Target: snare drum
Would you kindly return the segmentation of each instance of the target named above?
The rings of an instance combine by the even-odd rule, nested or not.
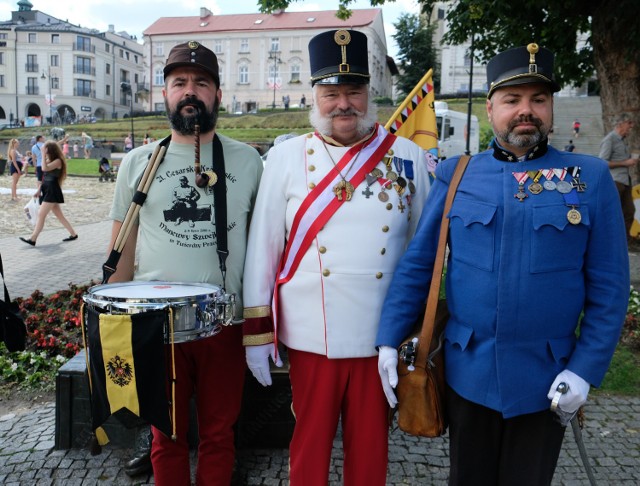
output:
[[[118,314],[134,314],[160,310],[172,310],[173,322],[173,342],[178,343],[191,341],[215,335],[220,332],[222,325],[228,324],[229,316],[234,314],[234,302],[229,302],[229,296],[225,296],[219,286],[203,283],[178,283],[158,281],[134,281],[99,285],[89,288],[83,299],[88,307],[99,313]],[[170,325],[165,327],[165,343],[170,343],[172,339]]]

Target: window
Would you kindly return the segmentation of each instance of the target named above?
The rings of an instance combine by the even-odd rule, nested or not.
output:
[[[164,45],[162,44],[156,44],[155,47],[155,55],[158,56],[164,56]]]
[[[125,53],[125,58],[126,60],[130,60],[130,54],[127,50]]]
[[[125,50],[121,49],[119,51],[119,56],[120,58],[124,58],[124,51]]]
[[[164,84],[164,74],[163,69],[161,66],[160,68],[156,68],[154,72],[154,80],[153,82],[155,86],[163,86]]]
[[[0,39],[4,39],[4,40],[8,39],[8,34],[6,33],[0,33]]]
[[[249,42],[248,38],[242,38],[240,41],[240,52],[249,52]]]
[[[224,83],[224,67],[223,65],[219,63],[219,75],[220,85],[221,87]]]
[[[83,96],[87,97],[91,96],[91,81],[87,80],[77,79],[76,82],[76,89],[74,95],[77,96]]]
[[[108,53],[110,52],[110,44],[106,43],[105,44],[105,52]]]
[[[91,39],[88,37],[81,36],[77,36],[76,42],[77,46],[77,50],[88,52],[91,52]]]
[[[139,63],[138,58],[138,56],[136,55],[134,55],[134,60],[135,64],[138,64]]]
[[[37,34],[35,33],[28,33],[28,43],[37,43]]]
[[[50,58],[50,66],[55,67],[56,67],[60,66],[59,59],[59,55],[51,55]]]
[[[109,75],[110,73],[111,75],[111,65],[108,63],[106,63],[105,68],[105,74]]]
[[[0,52],[0,65],[4,65],[5,63],[4,56],[4,52]]]
[[[271,44],[270,51],[276,51],[276,52],[280,51],[280,43],[279,38],[271,38]]]
[[[221,54],[223,51],[223,45],[222,40],[215,40],[214,43],[214,53],[219,54]]]
[[[290,81],[294,83],[299,83],[301,82],[300,77],[300,65],[294,63],[291,67],[291,79]]]
[[[238,81],[239,84],[248,84],[249,82],[249,70],[247,65],[245,64],[239,66],[239,70]]]
[[[38,72],[38,68],[37,55],[33,54],[28,54],[27,57],[27,61],[26,66],[25,68],[26,72]]]
[[[166,108],[164,102],[157,102],[155,103],[154,104],[154,111],[160,112],[164,112]]]
[[[105,87],[105,95],[107,96],[111,96],[111,85],[108,85],[108,83]]]
[[[0,74],[0,87],[5,87],[5,78],[4,74]]]
[[[59,44],[60,42],[60,35],[58,34],[51,34],[51,43],[54,44]]]
[[[59,77],[51,77],[51,89],[55,89],[56,90],[60,89]]]
[[[28,77],[27,80],[27,94],[32,95],[39,95],[38,78],[36,77]]]
[[[91,58],[89,58],[78,56],[76,59],[76,68],[75,72],[78,74],[88,74],[88,75],[92,74],[91,62]]]

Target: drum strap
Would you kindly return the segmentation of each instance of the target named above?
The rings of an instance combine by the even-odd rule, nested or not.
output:
[[[102,283],[106,284],[110,278],[115,272],[125,244],[132,229],[136,218],[142,205],[146,199],[149,188],[159,165],[164,158],[171,136],[168,136],[159,143],[150,157],[134,195],[112,249],[107,260],[103,265],[103,278]]]
[[[103,284],[106,284],[115,271],[126,241],[130,233],[140,208],[145,201],[150,186],[159,165],[164,158],[171,136],[168,136],[159,143],[151,156],[139,183],[114,244],[107,261],[103,265]],[[215,133],[212,146],[212,169],[218,177],[213,189],[215,225],[216,229],[217,251],[222,279],[222,291],[225,292],[226,272],[226,260],[228,256],[227,221],[226,178],[224,155],[222,144],[217,134]]]
[[[224,156],[222,144],[217,134],[214,134],[212,149],[212,170],[218,175],[218,179],[216,183],[213,187],[214,193],[214,212],[217,244],[216,244],[222,278],[222,288],[223,294],[226,290],[226,260],[229,254],[228,248],[227,229],[227,211],[226,188],[226,177]]]

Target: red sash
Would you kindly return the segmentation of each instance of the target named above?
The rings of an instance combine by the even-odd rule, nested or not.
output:
[[[349,181],[354,187],[358,187],[381,160],[394,143],[397,137],[387,131],[382,126],[377,125],[376,134],[367,141],[352,147],[306,197],[295,215],[290,233],[279,267],[273,298],[273,309],[274,327],[277,327],[277,311],[278,287],[291,279],[295,273],[303,256],[320,230],[343,204],[346,199],[338,200],[333,191],[333,187],[342,180],[341,172],[357,157],[356,165],[350,169],[355,171]]]

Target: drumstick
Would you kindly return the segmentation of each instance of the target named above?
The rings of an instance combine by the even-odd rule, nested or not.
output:
[[[137,187],[137,191],[147,193],[152,181],[152,177],[155,173],[166,152],[166,147],[158,145],[155,149],[149,162]],[[114,250],[121,252],[128,238],[132,228],[132,222],[138,215],[141,206],[136,203],[132,202],[123,222],[123,227],[118,235],[114,244]]]

